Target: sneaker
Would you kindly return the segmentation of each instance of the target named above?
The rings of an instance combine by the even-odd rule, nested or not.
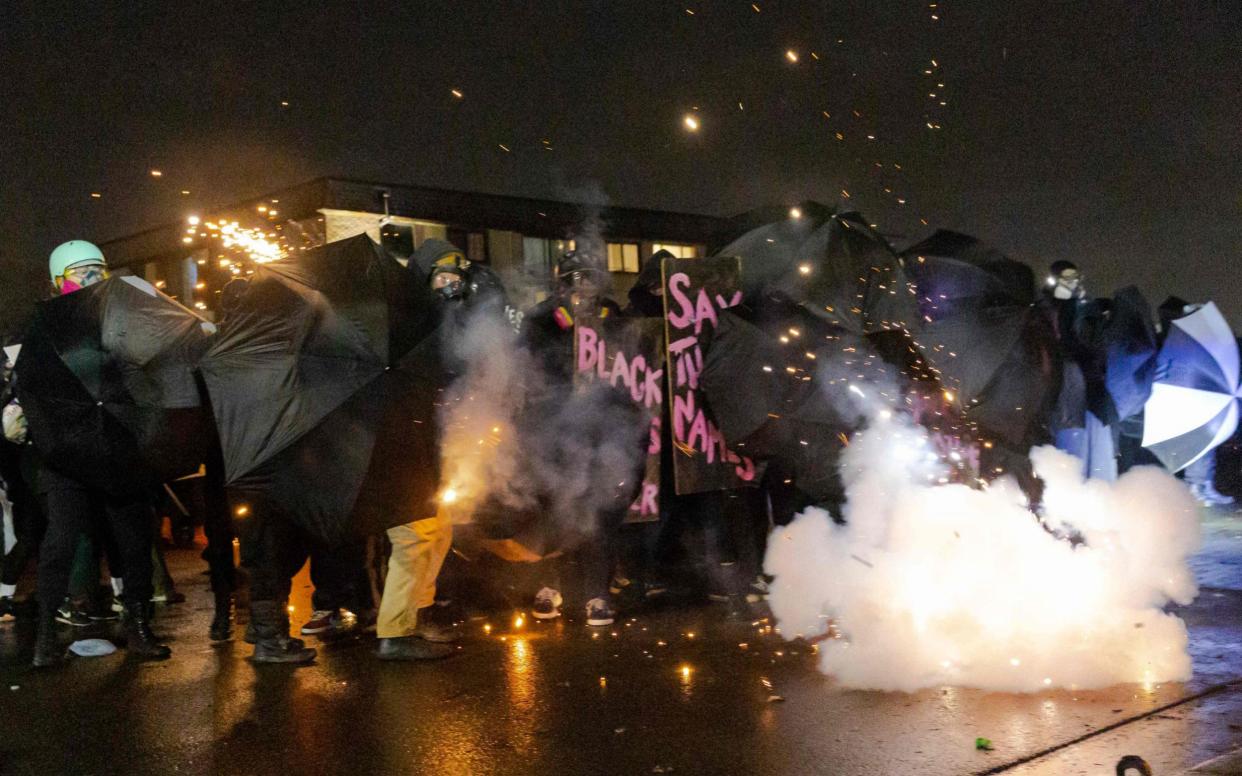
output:
[[[0,622],[13,622],[16,618],[16,611],[13,597],[9,596],[4,596],[0,598]]]
[[[302,626],[300,633],[303,635],[315,635],[326,632],[332,628],[331,618],[337,613],[333,610],[314,610],[310,620]]]
[[[322,641],[344,638],[356,634],[359,630],[357,614],[347,609],[341,608],[330,614],[328,618],[328,627],[316,633],[317,637]],[[303,633],[307,632],[304,625]]]
[[[748,586],[745,598],[747,603],[753,604],[762,602],[767,600],[770,590],[767,581],[763,575],[759,575]]]
[[[1235,499],[1219,492],[1211,483],[1193,485],[1191,489],[1194,497],[1207,507],[1220,507],[1234,505]]]
[[[554,619],[560,616],[560,608],[564,602],[560,592],[544,586],[536,595],[532,610],[532,617],[542,620]]]
[[[629,590],[633,584],[633,580],[620,576],[614,576],[610,582],[609,587],[609,592],[611,595],[618,596],[623,594]]]
[[[186,597],[184,594],[174,590],[174,591],[153,595],[151,599],[151,603],[168,604],[178,604],[186,602]]]
[[[64,604],[57,610],[55,618],[57,622],[75,627],[86,627],[91,625],[91,621],[85,613],[68,604]]]
[[[587,617],[587,625],[597,627],[612,625],[615,621],[615,612],[609,600],[601,597],[592,599],[588,602],[586,607]]]

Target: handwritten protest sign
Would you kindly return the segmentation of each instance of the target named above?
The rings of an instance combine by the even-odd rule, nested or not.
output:
[[[681,495],[753,485],[758,475],[753,461],[732,451],[715,423],[698,380],[703,364],[701,340],[716,328],[720,311],[740,305],[740,260],[736,257],[715,257],[700,259],[665,259],[663,266],[665,324],[671,429],[676,493]]]
[[[634,501],[630,506],[625,522],[650,522],[659,520],[660,471],[665,359],[663,322],[653,318],[607,318],[581,314],[575,316],[575,383],[602,381],[626,394],[640,410],[648,428],[643,482]]]

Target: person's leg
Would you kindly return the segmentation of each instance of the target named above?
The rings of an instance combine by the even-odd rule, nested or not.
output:
[[[39,617],[34,659],[35,667],[53,665],[62,656],[56,640],[56,611],[67,594],[78,542],[95,507],[87,491],[58,482],[46,495],[46,510],[48,525],[39,552],[37,595],[39,603]]]
[[[251,597],[250,614],[255,646],[251,659],[254,663],[284,663],[305,664],[314,660],[317,651],[306,647],[300,639],[291,638],[287,606],[292,577],[305,562],[308,554],[304,538],[296,528],[281,516],[272,514],[249,514],[243,524],[244,530],[239,531],[242,543],[244,564],[251,573]]]
[[[316,635],[322,638],[335,638],[354,632],[357,628],[357,610],[365,605],[364,593],[365,583],[365,543],[360,540],[351,540],[343,544],[330,547],[314,544],[310,548],[310,575],[313,587],[311,618],[301,628],[302,635]]]
[[[209,629],[209,638],[213,641],[223,641],[230,638],[232,625],[233,595],[237,587],[236,572],[234,561],[234,532],[231,513],[223,480],[223,465],[218,453],[207,464],[205,476],[202,481],[203,528],[207,544],[201,556],[208,565],[210,584],[214,600],[214,613]]]
[[[1216,457],[1217,451],[1213,449],[1185,468],[1184,477],[1196,499],[1208,506],[1228,506],[1234,503],[1233,498],[1219,492],[1215,487]]]
[[[587,625],[598,626],[610,625],[615,619],[615,611],[609,585],[618,557],[619,534],[626,511],[623,504],[621,507],[607,510],[596,517],[595,532],[578,540],[572,560],[572,566],[576,572],[575,590],[581,597],[577,599],[585,606]]]
[[[154,562],[152,550],[153,540],[153,510],[145,494],[126,497],[110,497],[106,499],[107,527],[119,554],[121,564],[125,571],[125,583],[120,597],[125,609],[125,627],[127,638],[127,649],[130,654],[150,659],[167,659],[172,651],[158,639],[151,628]]]
[[[420,634],[419,610],[426,601],[427,606],[434,602],[434,581],[451,541],[451,526],[436,516],[389,528],[387,533],[392,549],[378,615],[376,632],[379,639],[378,657],[389,660],[414,660],[440,658],[452,653],[450,647],[424,639]]]
[[[223,462],[210,462],[207,467],[203,482],[204,530],[207,546],[201,556],[208,564],[212,592],[218,594],[232,594],[237,588],[234,548],[235,531],[223,481]]]
[[[36,551],[46,529],[46,521],[35,497],[22,483],[10,484],[12,500],[13,525],[16,542],[5,556],[0,572],[0,597],[14,595],[17,583]]]

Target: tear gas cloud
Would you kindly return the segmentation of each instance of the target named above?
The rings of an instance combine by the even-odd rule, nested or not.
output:
[[[506,321],[486,307],[468,312],[452,347],[461,369],[441,409],[442,487],[456,492],[455,514],[466,520],[479,510],[515,525],[550,519],[555,527],[572,536],[589,534],[595,529],[598,516],[611,509],[624,509],[637,480],[644,424],[635,421],[633,410],[602,385],[567,392],[520,341]]]
[[[1007,476],[980,490],[957,484],[939,484],[946,472],[925,431],[892,407],[875,403],[866,426],[844,451],[840,470],[847,491],[839,525],[825,510],[811,508],[771,536],[764,569],[775,577],[769,602],[785,636],[814,638],[833,630],[840,635],[819,645],[820,668],[849,688],[908,691],[947,685],[1003,691],[1034,691],[1049,687],[1094,688],[1129,682],[1153,683],[1186,680],[1192,675],[1185,624],[1161,608],[1169,602],[1188,604],[1198,592],[1186,560],[1199,543],[1198,511],[1184,486],[1160,468],[1137,467],[1114,482],[1081,479],[1079,460],[1047,446],[1030,452],[1035,471],[1045,484],[1041,517],[1034,516],[1016,483]],[[1085,541],[1077,547],[1062,537],[1077,532]]]

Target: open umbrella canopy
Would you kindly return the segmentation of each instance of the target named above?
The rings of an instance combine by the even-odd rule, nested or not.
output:
[[[765,225],[743,235],[722,249],[719,254],[742,257],[743,283],[749,298],[759,293],[785,295],[824,320],[854,333],[870,334],[915,324],[917,308],[902,260],[858,212],[835,211],[812,203],[802,206],[800,216]]]
[[[1151,395],[1146,404],[1143,443],[1168,469],[1175,471],[1183,469],[1232,436],[1238,425],[1238,400],[1242,393],[1239,383],[1239,350],[1233,332],[1215,304],[1210,302],[1191,314],[1173,321],[1158,357]]]
[[[436,391],[447,380],[440,363],[438,338],[431,336],[439,324],[439,304],[423,284],[365,235],[319,247],[297,257],[260,266],[201,366],[219,427],[227,482],[237,498],[256,500],[283,513],[323,541],[333,543],[355,532],[365,533],[433,514],[438,475],[435,418]]]
[[[1007,257],[999,251],[971,236],[948,230],[937,230],[931,236],[901,252],[907,271],[917,290],[919,311],[924,320],[943,318],[962,308],[975,308],[1002,305],[1028,305],[1036,302],[1034,274],[1030,267]]]
[[[33,439],[47,465],[109,492],[126,492],[194,471],[203,460],[210,424],[202,408],[193,370],[199,357],[207,347],[214,326],[138,277],[114,277],[80,290],[38,304],[17,363],[19,398],[29,421]]]
[[[1031,431],[1059,385],[1059,371],[1053,332],[1033,305],[1035,295],[1034,276],[1031,269],[968,235],[942,230],[904,252],[906,266],[916,286],[922,323],[915,342],[964,417],[982,432],[1019,448],[1032,442]]]

